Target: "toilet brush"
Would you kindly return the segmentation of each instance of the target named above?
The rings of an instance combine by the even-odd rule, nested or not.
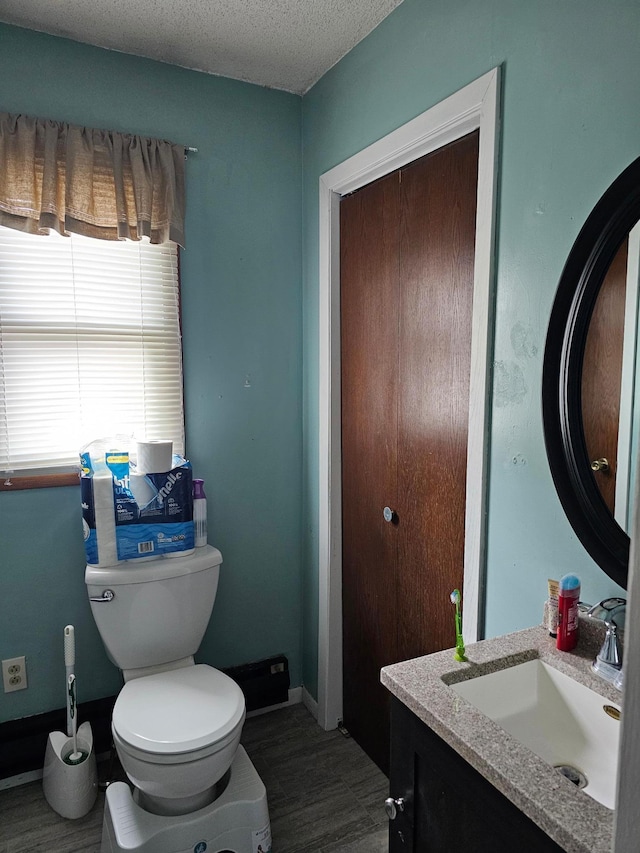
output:
[[[75,675],[71,674],[68,679],[68,699],[70,706],[70,710],[72,725],[72,732],[73,750],[64,757],[65,764],[74,765],[81,763],[89,755],[86,751],[78,749],[77,736],[77,712]]]
[[[74,670],[75,666],[75,634],[73,625],[67,625],[64,630],[64,654],[67,682],[67,736],[73,738],[73,751],[64,757],[64,761],[71,765],[78,764],[87,757],[88,753],[78,749],[77,740],[77,713],[76,682]]]
[[[67,719],[66,730],[50,732],[47,742],[43,770],[43,792],[46,800],[53,810],[63,817],[73,819],[82,817],[88,813],[95,803],[98,788],[96,758],[93,747],[91,724],[87,721],[78,726],[78,714],[76,690],[74,628],[70,624],[64,628],[64,654],[66,670],[65,684]]]
[[[64,629],[64,657],[66,673],[67,703],[66,701],[67,719],[66,729],[68,738],[72,736],[72,729],[71,706],[68,687],[69,681],[69,677],[74,674],[75,662],[75,634],[73,625],[67,625]]]

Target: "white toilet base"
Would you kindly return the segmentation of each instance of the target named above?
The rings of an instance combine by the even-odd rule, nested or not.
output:
[[[208,806],[196,812],[175,817],[159,816],[144,811],[135,803],[129,786],[120,782],[109,785],[106,793],[101,853],[271,853],[271,835],[265,787],[242,746],[239,747],[231,767],[229,784],[220,797]]]

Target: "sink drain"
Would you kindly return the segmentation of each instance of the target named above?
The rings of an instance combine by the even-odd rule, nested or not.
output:
[[[580,789],[586,787],[588,781],[586,777],[583,773],[572,766],[565,764],[555,765],[555,769],[557,770],[566,778]]]

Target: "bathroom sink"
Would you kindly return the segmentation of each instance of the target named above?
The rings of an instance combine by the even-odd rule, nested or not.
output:
[[[556,767],[594,799],[610,809],[614,809],[620,723],[618,706],[537,658],[503,670],[450,685],[450,688],[491,719],[543,760]]]

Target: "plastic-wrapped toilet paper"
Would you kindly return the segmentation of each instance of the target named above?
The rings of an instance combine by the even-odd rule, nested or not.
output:
[[[141,509],[148,505],[155,497],[157,492],[148,477],[146,473],[141,473],[136,470],[130,472],[129,485],[130,490],[137,504],[139,509]]]
[[[93,476],[93,488],[94,508],[96,524],[95,529],[96,533],[98,557],[97,565],[104,566],[112,566],[118,562],[117,553],[116,528],[113,498],[113,483],[111,475],[105,474],[101,476]]]
[[[173,466],[173,452],[172,441],[158,440],[153,440],[149,441],[138,441],[137,448],[136,471],[142,474],[159,473],[164,473],[170,471]]]
[[[110,439],[99,439],[87,446],[81,453],[81,489],[86,560],[90,565],[109,566],[124,561],[183,555],[194,552],[192,478],[191,464],[185,459],[177,456],[163,457],[162,463],[169,466],[160,472],[146,473],[130,464],[126,440],[118,444]],[[167,453],[165,446],[156,448],[153,453]],[[160,456],[152,454],[153,459],[159,460]]]
[[[83,533],[87,563],[106,567],[118,564],[114,500],[113,495],[113,481],[109,471],[103,470],[98,473],[94,472],[92,476],[82,475],[80,481],[83,518]]]

